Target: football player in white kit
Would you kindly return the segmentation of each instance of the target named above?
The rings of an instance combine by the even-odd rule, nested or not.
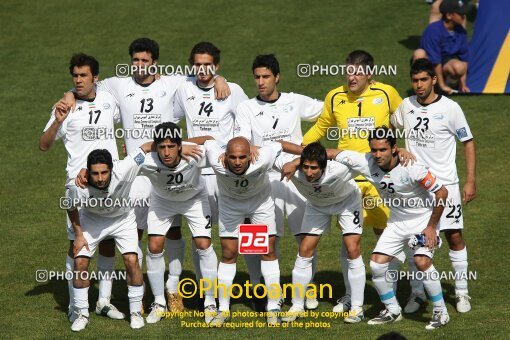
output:
[[[64,101],[59,101],[55,107],[40,139],[39,147],[43,151],[50,150],[55,140],[62,139],[67,152],[66,183],[66,188],[74,185],[74,180],[81,168],[85,167],[88,154],[95,149],[107,149],[115,160],[119,158],[115,138],[101,138],[97,136],[98,129],[114,129],[114,120],[118,120],[118,112],[114,98],[107,92],[94,90],[99,74],[99,64],[94,57],[80,53],[73,56],[70,63],[70,71],[76,91],[76,110],[72,112]],[[110,302],[112,283],[112,279],[102,279],[99,284],[99,298],[96,308],[97,314],[104,314],[113,319],[123,319],[124,315],[115,308]],[[104,273],[113,272],[115,265],[115,254],[114,243],[110,240],[106,240],[99,245],[98,267],[99,271]],[[67,234],[70,244],[66,259],[66,271],[74,271],[74,262],[72,251],[75,236],[69,220],[67,220]],[[72,323],[77,315],[73,311],[73,297],[72,280],[68,280],[69,297],[68,318]]]
[[[312,278],[312,261],[322,234],[329,229],[331,216],[335,216],[342,229],[344,245],[347,249],[349,267],[348,272],[348,279],[352,288],[351,301],[351,308],[348,316],[343,320],[348,323],[357,323],[364,319],[362,306],[364,297],[365,280],[365,266],[362,259],[360,245],[363,221],[363,214],[361,208],[361,196],[360,191],[347,167],[334,161],[328,161],[326,149],[319,143],[315,142],[308,145],[304,149],[300,158],[296,158],[290,165],[294,170],[299,167],[298,173],[290,178],[297,188],[307,200],[304,213],[304,217],[300,231],[301,240],[299,250],[292,273],[292,284],[296,287],[292,297],[292,306],[281,321],[291,322],[295,320],[304,312],[305,290]],[[280,171],[284,167],[283,163],[278,159],[275,165]]]
[[[138,67],[139,72],[135,72],[131,77],[113,77],[105,79],[98,83],[98,89],[111,93],[115,98],[119,107],[124,135],[125,146],[128,154],[134,151],[139,145],[152,140],[152,130],[157,124],[168,121],[178,122],[181,117],[174,116],[174,99],[176,90],[186,82],[186,76],[177,74],[156,76],[147,72],[149,67],[157,64],[159,57],[159,46],[157,42],[148,38],[139,38],[130,43],[129,50],[132,65]],[[167,252],[169,264],[170,280],[178,276],[182,269],[185,245],[179,228],[171,228],[168,236],[166,248],[171,250]],[[141,268],[143,259],[142,244],[143,231],[147,228],[147,219],[148,207],[135,207],[139,239],[139,259]],[[138,176],[132,186],[131,198],[148,199],[151,191],[150,181],[145,176]],[[216,77],[214,84],[216,98],[220,99],[229,96],[229,89],[223,77]],[[182,311],[184,308],[177,294],[168,294],[169,307],[171,311]],[[71,92],[64,96],[68,105],[73,105],[74,97]]]
[[[211,243],[211,215],[207,191],[204,180],[201,175],[201,168],[206,167],[205,151],[197,161],[193,158],[183,159],[181,153],[182,145],[181,130],[175,123],[167,122],[156,126],[155,130],[154,141],[157,151],[147,155],[145,163],[139,173],[148,177],[152,184],[151,203],[148,215],[148,235],[149,239],[147,260],[147,273],[155,300],[147,317],[147,323],[157,323],[165,312],[164,279],[165,268],[164,251],[165,235],[173,226],[174,217],[181,214],[187,219],[200,261],[200,270],[207,283],[215,282],[217,275],[217,258]],[[206,324],[210,322],[216,314],[216,303],[213,289],[205,293],[204,307]],[[203,136],[192,140],[200,139],[202,143],[211,136]],[[175,287],[175,294],[177,294],[178,281]]]
[[[204,144],[208,160],[216,174],[219,191],[218,201],[219,211],[219,232],[222,248],[222,256],[218,268],[218,288],[219,312],[210,324],[217,327],[221,326],[230,319],[230,298],[229,294],[236,272],[236,263],[238,255],[238,240],[239,226],[248,216],[253,224],[263,224],[268,226],[269,242],[269,249],[268,254],[262,255],[261,270],[266,287],[279,287],[280,279],[279,263],[275,249],[276,229],[274,207],[274,202],[271,196],[268,173],[273,167],[277,156],[281,153],[283,144],[286,151],[299,154],[303,148],[287,143],[270,143],[259,149],[259,158],[251,164],[250,147],[249,141],[243,137],[235,137],[228,142],[226,149],[221,147],[216,141],[208,141]],[[267,324],[275,324],[280,322],[279,316],[280,308],[279,302],[280,298],[268,296],[267,308]],[[217,160],[224,153],[224,162]]]
[[[96,149],[89,154],[87,160],[87,169],[88,185],[85,189],[73,185],[67,189],[66,195],[71,201],[68,213],[76,236],[73,248],[73,252],[75,264],[74,283],[74,304],[77,317],[71,326],[72,331],[81,331],[89,324],[88,299],[88,293],[90,282],[86,274],[92,257],[99,242],[106,238],[113,238],[119,250],[122,254],[127,273],[128,294],[130,311],[131,327],[137,329],[144,326],[144,321],[141,314],[143,293],[143,276],[137,260],[138,239],[136,229],[136,221],[132,205],[140,205],[135,202],[128,202],[130,187],[136,176],[147,152],[151,150],[151,143],[146,143],[139,148],[137,152],[114,164],[110,152],[105,149]]]
[[[288,141],[292,143],[300,145],[303,139],[301,121],[315,121],[322,111],[323,107],[323,102],[300,94],[280,92],[278,86],[280,79],[280,70],[278,61],[274,55],[258,55],[254,61],[252,67],[253,76],[258,90],[258,96],[242,103],[238,107],[236,121],[236,136],[242,136],[250,140],[252,145],[259,146],[278,140]],[[270,174],[271,193],[275,202],[275,208],[277,231],[277,237],[284,236],[284,215],[287,215],[287,225],[299,244],[300,240],[299,234],[305,206],[305,199],[296,188],[292,182],[280,182],[280,174],[273,169]],[[255,285],[260,282],[260,255],[245,255],[250,273],[250,281]],[[319,300],[310,296],[306,301],[306,308],[311,309],[317,309]],[[284,154],[285,159],[289,161],[293,159],[292,155]],[[313,270],[314,274],[316,269],[316,258],[314,255]],[[276,247],[278,252],[278,238]]]
[[[236,114],[236,109],[239,103],[248,99],[241,87],[234,83],[228,83],[231,93],[227,99],[223,100],[215,99],[213,91],[214,79],[212,69],[218,71],[220,63],[220,50],[210,42],[200,42],[192,48],[189,58],[189,62],[195,69],[196,76],[187,78],[183,85],[176,91],[174,107],[174,113],[178,116],[185,116],[188,138],[204,136],[211,136],[221,143],[225,144],[233,137]],[[211,220],[213,224],[217,223],[217,215],[218,207],[217,202],[218,190],[214,171],[210,168],[203,168],[202,175],[206,184],[211,212]],[[170,294],[177,293],[178,276],[167,281],[167,290]],[[195,250],[193,258],[198,281],[201,277],[199,259]],[[172,273],[176,275],[181,273]]]
[[[468,295],[467,272],[468,263],[466,246],[462,237],[463,219],[461,196],[456,166],[456,139],[463,143],[466,161],[466,183],[463,188],[462,197],[466,204],[476,197],[475,171],[475,147],[472,134],[463,112],[459,105],[447,97],[437,94],[434,90],[437,80],[433,65],[426,59],[417,59],[411,67],[411,74],[412,86],[416,95],[406,98],[391,117],[391,122],[394,127],[403,129],[406,133],[406,148],[415,155],[417,159],[429,165],[431,169],[443,183],[449,192],[449,200],[439,223],[440,230],[444,232],[450,248],[449,255],[454,271],[457,276],[455,281],[456,307],[457,311],[463,313],[468,312],[471,308]],[[426,301],[422,283],[418,280],[411,280],[412,293],[408,303],[404,309],[406,313],[416,312],[422,304]],[[415,266],[411,257],[409,266],[415,270]]]
[[[408,242],[414,235],[423,234],[425,241],[423,245],[412,252],[417,269],[423,273],[424,277],[423,283],[433,305],[433,317],[425,329],[432,330],[445,325],[450,319],[444,302],[439,275],[432,262],[434,250],[438,246],[439,222],[445,208],[448,191],[441,182],[425,165],[417,163],[404,167],[400,165],[397,153],[396,139],[393,131],[384,127],[372,130],[369,139],[371,153],[364,154],[352,151],[340,151],[335,159],[349,168],[354,175],[362,175],[376,187],[382,199],[389,201],[387,205],[390,209],[390,216],[387,227],[378,240],[371,257],[370,266],[372,273],[372,279],[381,300],[386,308],[375,318],[369,320],[368,324],[373,325],[399,321],[402,319],[402,312],[394,292],[392,275],[388,275],[388,266],[393,257],[401,253]]]

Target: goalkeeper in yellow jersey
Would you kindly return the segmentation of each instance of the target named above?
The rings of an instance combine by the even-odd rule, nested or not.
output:
[[[374,59],[367,51],[357,50],[350,53],[346,58],[347,84],[338,87],[330,91],[325,98],[323,111],[315,124],[304,136],[303,146],[318,141],[326,135],[329,140],[338,140],[338,148],[342,150],[349,150],[366,153],[370,151],[368,140],[369,130],[383,126],[390,126],[389,118],[403,100],[394,87],[372,80],[371,72],[374,68]],[[355,179],[362,193],[364,226],[372,227],[378,237],[386,226],[389,215],[389,209],[381,204],[376,188],[361,176]],[[342,247],[340,259],[346,290],[345,296],[338,300],[338,304],[334,308],[334,312],[342,312],[350,310],[350,287],[347,279],[348,257],[344,247]]]

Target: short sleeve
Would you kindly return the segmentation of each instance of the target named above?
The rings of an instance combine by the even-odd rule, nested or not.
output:
[[[346,166],[350,170],[358,174],[364,175],[365,177],[369,177],[370,173],[367,155],[368,154],[351,151],[346,150],[339,153],[334,160]]]
[[[473,136],[471,132],[468,124],[464,114],[461,108],[457,103],[452,103],[454,104],[451,109],[451,113],[449,116],[450,120],[449,121],[449,126],[452,133],[454,133],[457,138],[460,142],[464,142],[473,139]]]
[[[404,102],[402,102],[397,108],[394,113],[390,116],[390,122],[393,127],[399,129],[404,128]]]
[[[428,168],[421,164],[417,164],[419,163],[406,167],[409,175],[413,181],[418,183],[422,188],[430,192],[434,193],[440,189],[443,186],[441,182]]]

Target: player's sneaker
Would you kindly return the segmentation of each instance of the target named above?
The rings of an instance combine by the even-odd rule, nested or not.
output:
[[[179,293],[171,293],[167,291],[166,290],[167,302],[167,307],[168,311],[173,312],[182,312],[184,311],[184,307],[183,303],[182,298]]]
[[[165,306],[154,302],[151,306],[151,310],[149,314],[146,318],[147,323],[156,323],[160,321],[166,311],[167,311]]]
[[[71,326],[71,330],[77,332],[81,331],[86,328],[86,327],[89,322],[89,317],[81,313],[81,312],[76,311],[73,313],[77,314],[75,319]]]
[[[114,305],[109,302],[102,304],[101,304],[99,300],[96,305],[96,314],[106,316],[112,319],[119,320],[121,320],[125,318],[125,317],[124,313],[120,312]]]
[[[282,314],[285,315],[280,319],[284,322],[292,322],[294,321],[305,314],[305,311],[303,307],[299,307],[295,305],[292,305],[288,311]]]
[[[347,323],[352,324],[361,322],[364,318],[364,315],[363,310],[361,307],[357,307],[357,308],[349,310],[348,315],[348,316],[344,318],[344,322]]]
[[[281,324],[282,320],[280,316],[281,314],[281,310],[279,309],[272,309],[267,312],[267,324],[270,325],[276,325]]]
[[[430,322],[425,328],[427,330],[433,330],[441,327],[445,325],[449,322],[450,319],[448,314],[447,311],[434,311],[433,314],[432,318]]]
[[[224,311],[222,312],[218,312],[210,323],[211,328],[212,327],[222,327],[223,325],[231,320],[230,311]]]
[[[142,315],[141,312],[132,312],[130,315],[130,327],[133,329],[137,329],[141,328],[145,326],[145,323]]]
[[[204,308],[205,319],[205,323],[208,324],[212,323],[211,322],[217,314],[218,312],[217,307],[214,305],[209,305]]]
[[[343,296],[343,297],[337,300],[337,306],[336,304],[333,308],[333,312],[340,313],[347,312],[349,311],[351,307],[351,303],[350,296]]]
[[[427,298],[424,292],[416,293],[412,292],[410,296],[408,301],[405,307],[404,308],[404,313],[410,314],[413,313],[417,312],[420,308],[421,307],[426,304],[427,300]]]
[[[466,294],[460,294],[456,295],[456,308],[459,313],[465,313],[471,310],[471,306],[469,301],[471,298]]]
[[[402,314],[400,311],[398,314],[394,314],[387,310],[387,309],[383,309],[378,316],[368,321],[369,326],[370,325],[375,325],[388,323],[393,322],[397,322],[402,320]]]

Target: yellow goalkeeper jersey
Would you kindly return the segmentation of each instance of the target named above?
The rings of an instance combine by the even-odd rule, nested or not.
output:
[[[315,124],[305,135],[302,144],[307,145],[313,142],[318,141],[328,133],[328,140],[338,139],[338,148],[342,150],[350,150],[360,152],[369,152],[368,135],[367,131],[374,128],[384,126],[390,126],[389,117],[397,108],[402,101],[402,99],[394,87],[383,83],[372,81],[369,87],[359,96],[350,92],[347,85],[341,86],[330,91],[325,98],[323,111]]]

